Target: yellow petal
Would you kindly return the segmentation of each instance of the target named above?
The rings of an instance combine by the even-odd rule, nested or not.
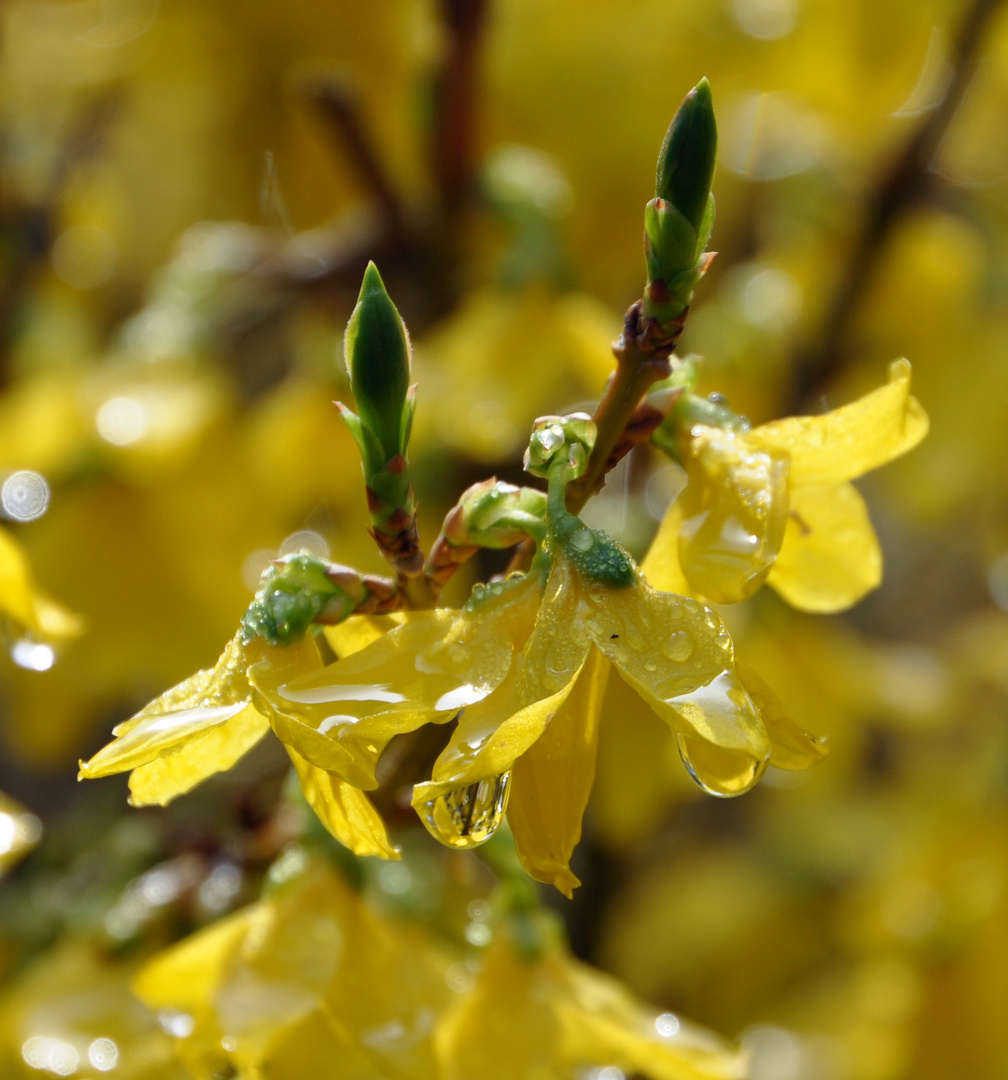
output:
[[[678,538],[682,523],[682,505],[677,498],[669,508],[640,567],[640,572],[656,590],[688,596],[692,595],[692,591],[682,571],[679,560]]]
[[[882,556],[864,501],[849,482],[818,486],[805,486],[792,489],[791,514],[780,554],[767,582],[791,605],[800,610],[818,613],[836,612],[850,607],[882,581]]]
[[[668,1012],[655,1016],[655,1011],[633,998],[615,979],[573,960],[560,956],[550,958],[555,988],[551,998],[552,1010],[560,1026],[561,1060],[572,1065],[587,1062],[614,1064],[628,1074],[643,1075],[659,1080],[742,1080],[747,1074],[745,1057],[717,1036]]]
[[[257,665],[248,672],[254,685],[274,707],[273,724],[277,736],[318,768],[337,773],[359,789],[372,789],[378,785],[373,772],[382,749],[395,734],[416,729],[429,721],[450,719],[464,702],[484,692],[468,685],[466,668],[452,650],[461,616],[458,612],[444,610],[418,613],[422,616],[386,634],[361,651],[317,671],[285,681],[281,672]],[[502,678],[510,662],[511,642],[503,637],[493,655],[508,654],[496,673]],[[482,673],[490,666],[486,660]]]
[[[777,556],[784,535],[788,510],[788,456],[776,448],[753,448],[742,434],[699,426],[694,429],[689,458],[685,464],[689,481],[677,500],[681,505],[682,520],[678,535],[679,563],[694,593],[716,603],[737,603],[749,597],[762,586]]]
[[[629,683],[655,708],[666,710],[659,715],[668,716],[667,704],[700,689],[731,667],[734,649],[727,629],[717,613],[691,598],[658,591],[641,578],[632,589],[587,589],[582,616],[594,643],[620,670]]]
[[[229,958],[238,951],[254,919],[257,906],[252,906],[220,920],[190,936],[157,956],[141,969],[131,985],[134,992],[150,1009],[170,1008],[182,1012],[198,1012],[211,1006],[213,994],[224,975]]]
[[[386,615],[359,615],[353,616],[336,625],[323,627],[324,636],[338,658],[344,658],[363,649],[406,620],[409,613],[398,612]]]
[[[169,752],[189,740],[201,737],[216,725],[222,724],[245,710],[250,703],[246,700],[223,705],[177,709],[169,712],[161,711],[148,713],[128,722],[129,728],[80,767],[80,777],[92,778],[106,776],[134,769],[150,762],[160,755]]]
[[[21,546],[6,530],[0,529],[0,611],[23,626],[31,627],[35,626],[35,611],[32,594],[32,580],[27,558]]]
[[[465,710],[447,746],[432,767],[432,781],[415,785],[413,805],[419,807],[443,794],[510,771],[518,757],[527,751],[542,734],[575,685],[579,668],[574,677],[556,692],[523,705],[516,680],[510,680],[489,697]]]
[[[394,735],[415,729],[428,722],[446,722],[465,707],[483,699],[501,683],[511,666],[513,653],[531,629],[539,598],[539,582],[531,577],[516,583],[503,594],[472,612],[445,610],[421,612],[358,652],[319,671],[284,683],[270,672],[250,671],[251,680],[275,708],[274,729],[279,737],[318,768],[337,773],[358,788],[369,790],[378,785],[373,772],[382,749]]]
[[[433,1032],[433,1043],[441,1074],[447,1080],[542,1080],[562,1075],[556,1068],[557,1026],[548,1002],[542,1000],[540,966],[520,958],[505,934],[498,934],[488,948],[483,967],[473,990],[462,996],[438,1019]]]
[[[521,864],[534,879],[551,884],[570,898],[579,881],[570,871],[570,858],[581,837],[582,820],[594,779],[600,715],[610,664],[593,648],[576,682],[540,737],[514,764],[507,815]]]
[[[388,859],[399,859],[399,852],[390,842],[381,817],[364,794],[334,774],[315,767],[288,746],[288,752],[294,765],[306,799],[326,828],[338,841],[358,856],[373,855]]]
[[[736,671],[750,697],[759,710],[761,719],[771,742],[770,764],[777,768],[789,770],[802,770],[810,768],[828,755],[828,742],[825,736],[814,736],[805,731],[787,716],[779,700],[755,670],[745,665],[736,663]]]
[[[269,720],[251,705],[246,705],[239,712],[208,728],[203,733],[174,746],[147,763],[134,768],[129,781],[133,806],[166,805],[177,796],[185,793],[212,775],[229,769],[257,743],[270,729]]]
[[[909,394],[911,365],[905,360],[898,360],[889,365],[889,383],[854,402],[820,416],[790,417],[757,427],[746,434],[746,441],[754,447],[787,451],[791,457],[791,485],[828,484],[853,479],[909,451],[923,439],[928,429],[928,418],[918,401]]]

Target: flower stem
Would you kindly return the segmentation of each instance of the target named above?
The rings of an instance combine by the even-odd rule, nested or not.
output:
[[[634,416],[643,397],[651,386],[671,373],[670,360],[689,309],[684,310],[674,323],[662,325],[642,314],[642,301],[638,301],[627,311],[623,332],[612,348],[618,366],[607,387],[593,418],[597,428],[597,437],[585,473],[567,486],[566,505],[572,513],[577,514],[602,485],[606,474],[620,458],[613,454],[623,441],[627,428]]]

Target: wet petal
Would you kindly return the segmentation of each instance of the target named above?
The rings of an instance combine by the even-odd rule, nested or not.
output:
[[[447,792],[510,771],[518,757],[526,752],[543,733],[572,690],[581,668],[554,694],[536,698],[523,706],[518,679],[511,679],[483,701],[465,709],[447,746],[432,767],[432,781],[415,786],[414,806],[419,806]]]
[[[282,683],[269,672],[251,671],[252,681],[275,707],[274,729],[279,737],[317,767],[339,774],[356,787],[368,790],[376,786],[374,771],[378,757],[392,736],[432,722],[448,721],[463,708],[483,699],[501,683],[511,665],[513,654],[531,628],[539,596],[538,582],[527,578],[473,612],[444,610],[415,613],[408,621],[352,655],[315,673]]]
[[[338,841],[358,856],[372,855],[388,859],[399,859],[399,852],[389,841],[383,820],[363,792],[342,780],[339,776],[315,767],[288,746],[288,752],[293,763],[306,799],[326,828]]]
[[[744,435],[712,428],[695,428],[690,459],[685,463],[689,481],[678,499],[682,519],[678,537],[679,564],[694,593],[717,603],[737,603],[749,597],[761,587],[774,564],[783,539],[788,513],[788,456],[775,448],[752,448]]]
[[[684,575],[679,560],[678,538],[682,523],[682,504],[677,498],[666,513],[647,553],[640,566],[640,572],[656,590],[688,596],[692,594],[691,588]]]
[[[747,442],[754,447],[785,450],[791,455],[791,484],[827,484],[853,479],[909,451],[923,439],[928,429],[928,418],[918,401],[909,394],[911,366],[907,360],[898,360],[889,365],[889,383],[854,402],[820,416],[790,417],[757,427],[745,435]]]
[[[717,613],[691,598],[659,592],[642,579],[632,589],[618,590],[594,587],[586,590],[582,618],[594,643],[620,670],[629,683],[656,709],[667,709],[669,703],[704,686],[731,666],[734,652],[731,637]]]
[[[767,582],[793,607],[807,612],[828,613],[847,609],[880,584],[882,575],[882,556],[864,501],[854,487],[848,483],[806,486],[793,489],[791,513],[781,552]]]
[[[95,778],[132,770],[145,764],[193,739],[199,738],[214,726],[222,723],[244,711],[250,704],[245,700],[223,705],[201,706],[142,714],[133,722],[128,722],[129,728],[91,758],[80,765],[80,777]]]
[[[746,665],[736,664],[736,671],[747,692],[759,711],[761,719],[771,742],[770,764],[777,768],[796,771],[808,769],[826,757],[829,751],[828,742],[825,736],[814,736],[805,731],[786,715],[777,697],[756,671]]]
[[[269,720],[252,705],[247,705],[221,723],[212,725],[201,734],[173,747],[147,763],[133,769],[129,782],[131,803],[136,806],[166,805],[177,796],[183,794],[214,774],[229,769],[270,730]]]
[[[581,837],[582,820],[594,780],[599,720],[610,664],[593,648],[573,687],[538,740],[515,763],[511,780],[508,818],[520,860],[526,871],[536,879],[553,885],[569,897],[580,882],[570,871],[569,860]]]

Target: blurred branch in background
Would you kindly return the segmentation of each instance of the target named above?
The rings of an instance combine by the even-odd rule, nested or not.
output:
[[[935,158],[975,78],[986,36],[1003,0],[972,0],[964,15],[951,49],[950,70],[942,94],[874,186],[867,199],[860,227],[838,285],[814,338],[800,347],[793,362],[794,384],[788,412],[801,412],[822,395],[848,358],[852,318],[873,283],[873,272],[892,235],[903,218],[947,183],[934,170]]]

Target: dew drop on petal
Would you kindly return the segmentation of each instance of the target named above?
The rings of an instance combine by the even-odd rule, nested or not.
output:
[[[676,742],[680,756],[691,777],[703,790],[712,795],[724,798],[743,794],[755,785],[766,770],[767,762],[740,751],[730,751],[712,744],[701,738],[677,733]]]
[[[475,847],[483,843],[493,835],[503,820],[507,805],[511,773],[507,772],[447,792],[424,804],[420,813],[424,825],[435,839],[448,846],[462,849]]]
[[[670,660],[677,663],[685,662],[693,654],[695,646],[692,637],[687,631],[681,630],[673,633],[661,644],[661,652]]]

